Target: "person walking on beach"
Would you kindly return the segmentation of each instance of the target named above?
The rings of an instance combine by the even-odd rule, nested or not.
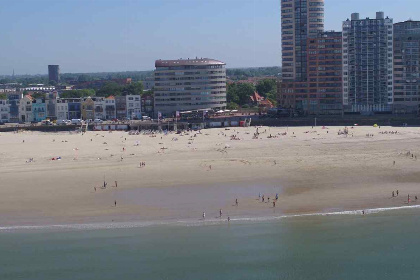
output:
[[[204,220],[205,218],[205,212],[203,212],[202,217]]]
[[[219,211],[220,219],[222,216],[222,209],[220,209]]]
[[[395,194],[393,190],[392,195],[392,197],[395,197]]]
[[[228,222],[230,222],[230,216],[228,216]]]
[[[115,181],[115,187],[117,187],[117,181]]]
[[[410,195],[408,193],[408,203],[410,203]]]
[[[277,192],[276,195],[276,200],[278,200],[279,196]]]
[[[238,199],[236,199],[235,204],[237,207],[238,205]]]
[[[273,202],[273,208],[277,207],[276,206],[276,202],[274,200]]]
[[[96,187],[94,187],[94,191],[96,192]]]
[[[117,204],[116,200],[115,199],[114,204],[115,208]]]
[[[396,191],[397,197],[399,196],[399,190]]]
[[[259,199],[261,199],[261,193],[259,193]]]
[[[262,195],[262,202],[266,201],[265,200],[264,195]]]

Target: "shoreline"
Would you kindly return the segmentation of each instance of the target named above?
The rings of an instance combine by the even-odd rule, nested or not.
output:
[[[279,221],[284,219],[307,218],[321,217],[338,216],[366,216],[390,212],[393,212],[407,210],[415,210],[420,209],[420,205],[410,205],[412,206],[407,206],[383,208],[378,208],[354,210],[348,210],[336,212],[327,212],[296,214],[288,214],[277,216],[263,216],[241,217],[232,217],[229,223],[226,218],[221,219],[204,219],[166,220],[144,221],[109,222],[86,223],[76,224],[78,223],[60,224],[28,225],[0,226],[0,233],[39,231],[51,230],[58,231],[75,231],[95,230],[118,229],[138,228],[160,226],[180,226],[184,227],[199,226],[227,225],[238,223],[254,223],[275,221]]]

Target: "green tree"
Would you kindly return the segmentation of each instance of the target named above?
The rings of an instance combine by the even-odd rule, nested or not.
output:
[[[227,91],[227,101],[228,103],[232,102],[242,106],[248,103],[249,101],[249,97],[254,93],[255,89],[254,85],[250,83],[230,83],[232,84],[228,84]]]
[[[111,95],[117,96],[121,95],[124,88],[124,87],[114,82],[107,82],[103,87],[96,92],[96,95],[99,96],[103,97],[107,97]]]
[[[227,109],[230,110],[236,110],[240,107],[239,106],[238,104],[233,102],[229,102],[227,105]]]
[[[63,91],[60,95],[61,98],[78,98],[91,96],[95,96],[95,90],[91,89],[84,89],[80,90],[75,90]]]
[[[227,85],[227,102],[230,103],[234,103],[238,104],[239,102],[239,97],[237,91],[237,84],[235,83],[231,83]]]
[[[257,92],[261,95],[265,97],[266,97],[270,94],[268,93],[275,93],[277,89],[277,85],[275,80],[273,79],[266,79],[259,81],[256,87]]]
[[[135,82],[133,83],[132,83],[123,87],[122,91],[122,95],[141,95],[143,94],[143,90],[144,88],[142,83],[140,82]]]
[[[239,103],[238,104],[242,106],[243,105],[247,104],[249,101],[250,96],[255,92],[255,87],[253,84],[249,83],[241,83],[237,85],[237,94],[239,99]]]
[[[31,95],[33,97],[31,98],[38,99],[44,99],[45,97],[45,93],[41,92],[36,92]]]
[[[0,100],[6,100],[7,99],[7,95],[3,93],[1,94],[0,95]]]

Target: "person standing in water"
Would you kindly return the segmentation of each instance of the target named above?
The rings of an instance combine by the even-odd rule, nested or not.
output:
[[[203,212],[202,217],[204,220],[205,218],[205,212]]]
[[[220,209],[219,211],[220,219],[222,216],[222,209]]]
[[[238,199],[236,199],[235,204],[237,207],[238,205]]]

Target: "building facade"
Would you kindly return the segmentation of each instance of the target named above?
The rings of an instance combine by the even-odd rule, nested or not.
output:
[[[65,100],[59,99],[57,100],[56,109],[57,117],[57,121],[68,120],[69,118],[68,103],[65,102]]]
[[[420,31],[420,21],[410,21],[412,20],[394,24],[394,113],[419,113],[420,97]]]
[[[32,109],[32,105],[33,99],[30,95],[26,95],[20,100],[19,109],[19,121],[22,122],[29,122],[33,121]]]
[[[185,111],[205,109],[211,109],[218,110],[226,108],[226,74],[225,63],[217,60],[205,58],[195,59],[165,60],[156,60],[155,65],[156,69],[154,74],[155,78],[154,105],[154,113],[156,117],[159,112],[164,116],[171,117],[175,116],[175,111]]]
[[[330,31],[318,33],[316,37],[307,38],[307,63],[308,79],[306,82],[284,81],[281,86],[279,101],[281,106],[285,108],[292,108],[296,111],[305,115],[338,115],[342,114],[342,93],[343,89],[342,84],[343,73],[342,68],[342,33]]]
[[[141,97],[141,102],[142,110],[141,108],[142,115],[147,116],[152,118],[154,115],[154,96],[150,94],[143,94]]]
[[[56,120],[57,116],[56,112],[57,96],[58,96],[57,91],[54,91],[46,93],[46,103],[47,109],[46,114],[47,112],[47,118],[49,118],[51,120]]]
[[[67,117],[66,119],[72,120],[73,119],[81,119],[81,99],[79,98],[60,98],[57,104],[60,103],[64,103],[68,105],[63,105],[62,109],[59,110],[62,112],[66,112],[65,110],[67,110]]]
[[[0,99],[0,122],[1,122],[5,123],[10,121],[10,105],[7,99]]]
[[[133,119],[141,119],[142,115],[141,110],[142,108],[141,103],[141,99],[140,95],[129,95],[125,96],[126,100],[126,118]]]
[[[10,91],[6,93],[9,105],[10,105],[10,114],[9,121],[12,122],[19,122],[19,107],[20,101],[23,97],[23,95],[21,92],[15,91]]]
[[[32,111],[33,121],[39,122],[46,119],[47,115],[47,107],[44,98],[36,98],[38,99],[34,99],[32,103]]]
[[[60,81],[60,69],[59,65],[48,65],[48,69],[49,81],[54,81],[57,85]]]
[[[116,109],[116,118],[120,120],[121,120],[127,117],[127,106],[126,97],[124,96],[117,96],[115,97]]]
[[[378,12],[375,19],[360,19],[358,13],[352,14],[351,18],[343,22],[343,104],[346,112],[361,112],[359,113],[387,112],[392,111],[393,97],[393,20],[387,17],[385,18],[383,12]]]
[[[318,33],[324,31],[324,0],[281,0],[281,17],[282,39],[282,79],[285,81],[295,81],[299,82],[307,80],[307,39],[310,37],[316,37]]]
[[[81,101],[81,114],[82,120],[94,120],[95,116],[94,112],[95,106],[95,104],[91,97],[88,97]]]

